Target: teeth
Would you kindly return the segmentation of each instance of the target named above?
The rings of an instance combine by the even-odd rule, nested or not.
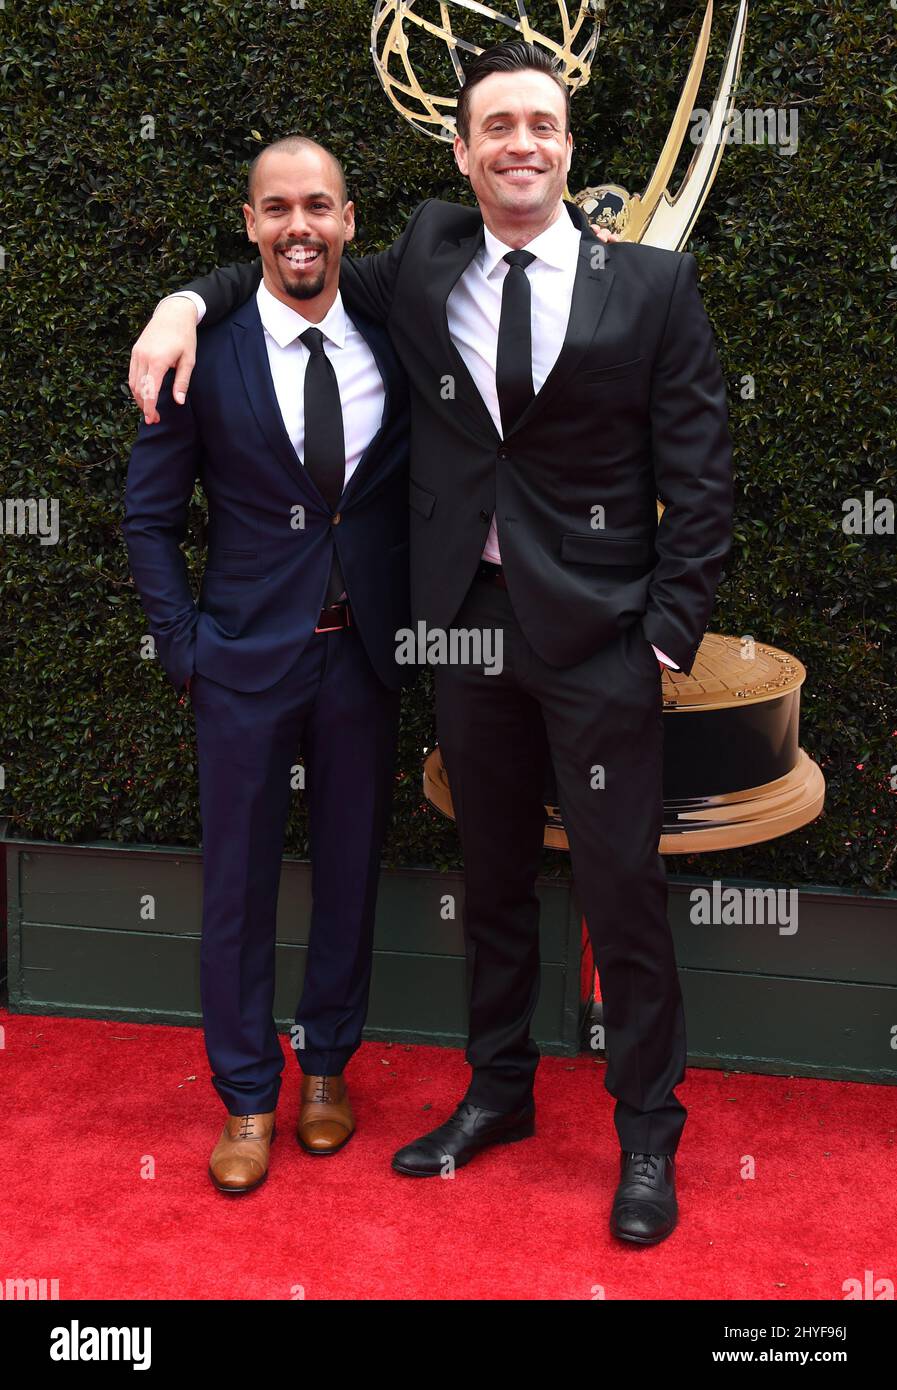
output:
[[[316,259],[320,253],[318,249],[310,250],[304,250],[300,248],[292,248],[282,253],[291,263],[299,265],[307,263]]]
[[[519,178],[530,178],[536,176],[540,171],[533,169],[508,169],[499,171],[504,177]]]

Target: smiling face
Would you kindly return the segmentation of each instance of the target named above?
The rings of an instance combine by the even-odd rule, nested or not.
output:
[[[469,143],[456,136],[453,147],[459,169],[469,178],[487,227],[506,244],[522,245],[555,220],[559,213],[572,156],[572,136],[565,131],[566,111],[564,97],[553,78],[545,73],[529,69],[510,72],[493,72],[478,82],[471,92]]]
[[[345,202],[338,167],[325,151],[313,146],[291,152],[275,149],[264,153],[254,171],[251,203],[243,207],[249,239],[257,244],[262,259],[265,285],[275,297],[297,309],[310,321],[319,321],[334,302],[338,286],[340,256],[344,245],[354,237],[354,204]]]

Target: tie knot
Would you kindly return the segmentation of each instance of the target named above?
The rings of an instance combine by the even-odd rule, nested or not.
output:
[[[524,250],[514,250],[504,254],[503,259],[511,266],[519,266],[525,269],[535,258],[535,254]]]
[[[315,355],[323,352],[324,335],[320,329],[313,327],[304,331],[299,337],[307,347],[312,355]]]

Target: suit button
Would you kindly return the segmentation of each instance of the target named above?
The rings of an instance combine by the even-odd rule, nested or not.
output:
[[[499,460],[507,460],[510,458],[510,454],[508,450],[504,448],[498,450],[497,456]]]
[[[337,513],[333,515],[332,520],[332,525],[338,525],[341,520],[341,513],[337,512]]]
[[[489,512],[484,509],[479,512],[480,519],[484,522],[487,522],[491,520]]]

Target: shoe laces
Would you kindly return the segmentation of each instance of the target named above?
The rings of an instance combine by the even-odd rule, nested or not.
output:
[[[252,1132],[254,1127],[250,1122],[254,1121],[255,1115],[249,1114],[240,1117],[241,1121],[241,1128],[237,1137],[240,1139],[247,1139],[255,1136]]]
[[[470,1102],[461,1102],[445,1123],[444,1128],[450,1127],[455,1128],[462,1127],[468,1115],[475,1108]]]
[[[313,1099],[315,1103],[329,1103],[331,1098],[329,1094],[329,1089],[328,1085],[329,1079],[327,1076],[319,1076],[314,1078],[316,1085],[315,1093]]]
[[[648,1182],[652,1182],[656,1175],[655,1170],[660,1160],[657,1155],[631,1153],[631,1157],[636,1160],[636,1168],[632,1175],[636,1179]]]

